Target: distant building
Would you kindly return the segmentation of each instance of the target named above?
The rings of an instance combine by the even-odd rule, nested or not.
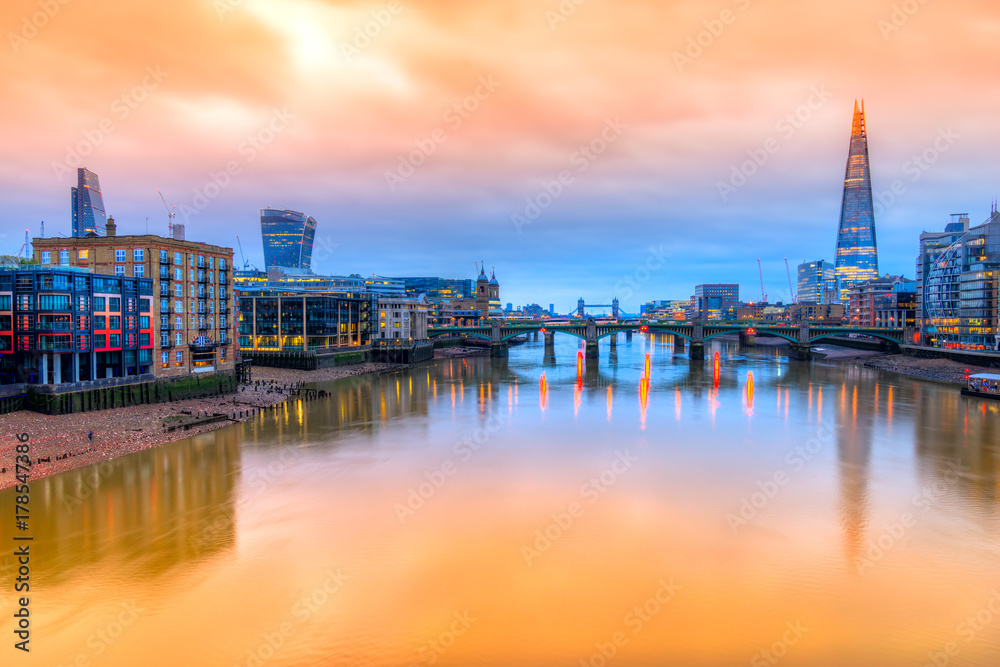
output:
[[[378,323],[373,338],[385,340],[389,339],[411,341],[420,341],[428,339],[428,301],[426,296],[415,299],[382,296],[378,300]]]
[[[550,303],[549,306],[549,313],[550,317],[554,316],[555,315],[555,311],[554,304]]]
[[[835,278],[835,268],[833,264],[824,260],[800,263],[797,270],[797,279],[798,287],[797,302],[804,303],[822,304],[827,303],[828,290],[833,286]]]
[[[307,217],[304,213],[288,210],[262,209],[260,213],[261,229],[265,267],[282,267],[307,271],[311,271],[311,258],[315,237],[317,222],[311,217]]]
[[[81,167],[77,169],[78,181],[77,187],[71,188],[72,230],[72,237],[80,237],[90,234],[100,234],[99,230],[103,231],[107,222],[107,216],[99,181],[97,174]]]
[[[967,213],[951,214],[951,222],[945,226],[945,232],[925,232],[920,235],[920,252],[916,262],[917,300],[916,326],[920,328],[922,337],[926,335],[925,326],[926,292],[924,279],[929,273],[932,266],[948,248],[957,242],[970,230],[970,219]]]
[[[954,349],[975,350],[997,349],[1000,333],[998,325],[998,278],[1000,271],[1000,213],[995,206],[988,221],[971,229],[936,257],[924,277],[924,344]]]
[[[365,288],[368,292],[372,292],[382,296],[398,298],[406,298],[407,296],[405,285],[401,280],[393,278],[387,278],[373,275],[369,278],[364,279]]]
[[[855,284],[848,290],[849,306],[848,316],[850,325],[865,327],[894,326],[912,326],[915,319],[916,282],[899,276],[885,276]],[[887,324],[888,321],[897,322],[894,324]]]
[[[499,291],[499,284],[494,273],[488,279],[482,267],[476,282],[476,309],[483,313],[487,319],[502,317],[503,313],[501,309]]]
[[[759,303],[752,303],[739,306],[735,309],[735,319],[739,320],[762,321],[785,321],[789,319],[789,308],[781,304]]]
[[[736,309],[739,305],[739,284],[704,284],[695,286],[694,305],[695,316],[705,321],[724,319],[730,309]]]
[[[416,298],[425,293],[430,300],[438,299],[448,300],[455,299],[470,298],[474,296],[475,292],[472,279],[454,279],[435,277],[397,277],[392,279],[403,282],[406,295],[411,298]]]
[[[862,100],[860,108],[856,100],[853,119],[849,155],[846,168],[836,254],[836,275],[841,281],[841,302],[846,300],[847,292],[853,285],[878,277],[878,259],[864,105]]]
[[[654,319],[676,321],[684,321],[691,306],[691,300],[654,300],[640,306],[640,314],[650,319]]]
[[[827,325],[842,325],[845,319],[846,311],[846,306],[838,303],[827,304],[807,303],[800,302],[789,306],[789,320],[794,323],[811,322]]]
[[[34,238],[34,257],[43,266],[75,266],[92,270],[95,274],[152,279],[154,290],[152,319],[155,356],[154,372],[157,377],[184,375],[189,373],[233,369],[238,352],[235,335],[237,322],[233,283],[231,276],[233,248],[147,234],[118,236],[113,218],[107,219],[105,236]]]

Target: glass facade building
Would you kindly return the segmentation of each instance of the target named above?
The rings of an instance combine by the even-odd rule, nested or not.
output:
[[[998,344],[998,273],[1000,269],[1000,212],[994,210],[987,222],[971,229],[930,263],[923,285],[924,327],[924,344],[954,349],[977,350],[996,349]]]
[[[240,346],[244,353],[251,351],[329,350],[369,345],[372,337],[372,316],[377,310],[377,294],[326,293],[309,293],[291,290],[262,290],[257,292],[245,292],[240,294],[239,335]]]
[[[97,234],[99,229],[105,229],[107,222],[107,218],[98,176],[94,173],[84,168],[77,168],[78,182],[77,187],[71,188],[72,228],[72,236],[79,237],[92,233]]]
[[[266,267],[281,267],[311,271],[311,259],[317,224],[314,218],[306,216],[300,212],[286,210],[262,209],[260,213],[264,258]]]
[[[918,301],[917,306],[916,324],[921,330],[921,334],[926,334],[924,327],[926,302],[925,298],[924,277],[928,274],[933,263],[950,247],[969,231],[970,225],[970,219],[968,213],[951,214],[951,222],[947,224],[944,232],[923,232],[920,237],[920,253],[916,262],[916,274]]]
[[[426,294],[429,299],[442,299],[446,300],[472,298],[474,294],[473,279],[449,279],[437,277],[400,277],[394,279],[403,282],[406,294],[410,298],[417,298],[422,294]]]
[[[864,281],[877,278],[879,273],[874,214],[867,139],[863,100],[860,107],[855,103],[849,154],[846,169],[836,254],[836,277],[840,279],[841,300],[846,301],[850,287]]]
[[[797,301],[803,303],[822,304],[826,303],[826,294],[835,277],[835,268],[831,263],[824,260],[818,260],[813,262],[805,262],[799,265],[797,270],[798,280],[798,288]]]
[[[718,320],[725,319],[730,310],[735,311],[739,304],[739,284],[704,284],[695,286],[694,304],[695,316],[705,320]]]

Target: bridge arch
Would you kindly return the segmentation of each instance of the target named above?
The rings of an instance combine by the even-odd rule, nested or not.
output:
[[[462,336],[469,337],[473,337],[488,341],[492,340],[491,335],[475,331],[449,331],[433,332],[428,331],[428,340],[447,336],[454,336],[458,337]]]
[[[865,331],[858,334],[879,339],[898,345],[902,344],[901,340],[891,334],[885,334],[872,331]],[[809,342],[813,343],[821,340],[832,339],[830,342],[837,343],[836,336],[843,336],[845,332],[827,332],[814,337],[810,337]]]

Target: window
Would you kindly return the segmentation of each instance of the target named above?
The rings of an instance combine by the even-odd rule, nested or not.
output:
[[[121,334],[109,334],[108,339],[108,347],[117,348],[121,347]]]
[[[183,263],[183,258],[182,253],[178,252],[174,252],[174,264],[178,265],[182,265]]]
[[[76,309],[85,311],[89,309],[89,296],[82,295],[77,297]]]
[[[105,311],[105,297],[94,297],[93,301],[94,303],[94,311],[100,312]]]
[[[208,266],[210,269],[213,268],[213,259],[215,259],[211,256],[209,256],[208,259]]]
[[[77,321],[77,330],[88,330],[90,323],[90,316],[78,316]]]
[[[52,311],[55,310],[70,310],[70,299],[69,295],[40,294],[38,298],[38,310]]]
[[[151,299],[146,298],[142,298],[140,301],[140,308],[139,313],[151,313]]]
[[[121,316],[109,316],[109,329],[114,330],[121,330]]]
[[[125,329],[133,330],[137,328],[137,318],[134,316],[127,316],[125,319]]]
[[[183,291],[183,283],[174,283],[174,295],[178,297],[182,297],[184,292]]]
[[[124,276],[125,274],[125,269],[124,265],[116,265],[115,268],[115,275],[118,276]]]
[[[144,249],[133,249],[133,262],[144,262]]]
[[[175,328],[180,329],[184,328],[183,327],[183,317],[179,315],[175,317]]]
[[[175,312],[179,313],[183,312],[183,301],[180,299],[176,299],[175,302]]]
[[[93,338],[94,344],[95,349],[103,348],[107,348],[107,338],[106,334],[95,334]]]
[[[82,260],[89,259],[89,249],[80,249],[78,252],[78,258]]]
[[[133,273],[134,277],[144,277],[144,264],[136,264],[133,268]]]
[[[159,253],[160,259],[160,263],[166,263],[168,260],[168,254],[166,250],[161,249]]]
[[[51,264],[51,251],[41,251],[41,264]]]
[[[202,255],[198,255],[197,260],[197,266],[203,268],[205,264],[205,257]]]
[[[131,348],[135,348],[137,345],[137,337],[135,333],[127,333],[126,336],[126,347]]]
[[[176,363],[177,365],[181,365],[183,362],[183,352],[181,351],[177,351],[175,355]]]
[[[182,345],[183,341],[183,333],[179,331],[175,333],[175,344],[178,345]]]
[[[111,312],[121,312],[120,302],[121,303],[120,298],[114,297],[110,297],[108,311]]]
[[[116,262],[126,262],[126,249],[120,248],[115,250],[115,254]]]
[[[189,254],[189,263],[190,267],[194,267],[195,265],[195,255],[193,254]]]
[[[161,298],[160,301],[160,311],[163,312],[167,312],[169,308],[169,299],[165,298]]]
[[[191,282],[195,282],[197,278],[196,277],[196,273],[194,269],[190,269],[189,272],[189,279]]]
[[[167,367],[169,364],[169,352],[162,352],[161,359],[162,368],[163,367]]]
[[[126,299],[126,311],[132,313],[136,312],[136,308],[137,302],[134,297],[130,297]]]
[[[179,268],[175,268],[174,273],[174,279],[178,281],[183,280],[183,269]]]

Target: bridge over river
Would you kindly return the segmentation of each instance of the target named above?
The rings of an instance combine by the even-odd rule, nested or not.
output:
[[[637,321],[613,322],[597,322],[593,317],[579,322],[550,325],[544,320],[510,320],[492,319],[488,325],[475,326],[429,327],[428,336],[432,339],[448,336],[476,337],[491,342],[491,354],[502,357],[507,351],[507,341],[520,335],[538,332],[544,333],[546,349],[552,347],[554,335],[558,332],[585,340],[586,358],[598,358],[600,339],[611,337],[611,344],[615,345],[617,334],[624,333],[630,337],[633,332],[673,334],[678,345],[689,344],[691,360],[704,359],[704,341],[726,334],[738,334],[744,344],[754,344],[756,335],[776,336],[790,341],[791,356],[800,359],[810,359],[813,344],[823,340],[855,334],[876,338],[897,346],[913,339],[913,331],[902,328],[880,328],[824,325],[808,322],[796,325],[761,322],[714,322],[672,323]]]

